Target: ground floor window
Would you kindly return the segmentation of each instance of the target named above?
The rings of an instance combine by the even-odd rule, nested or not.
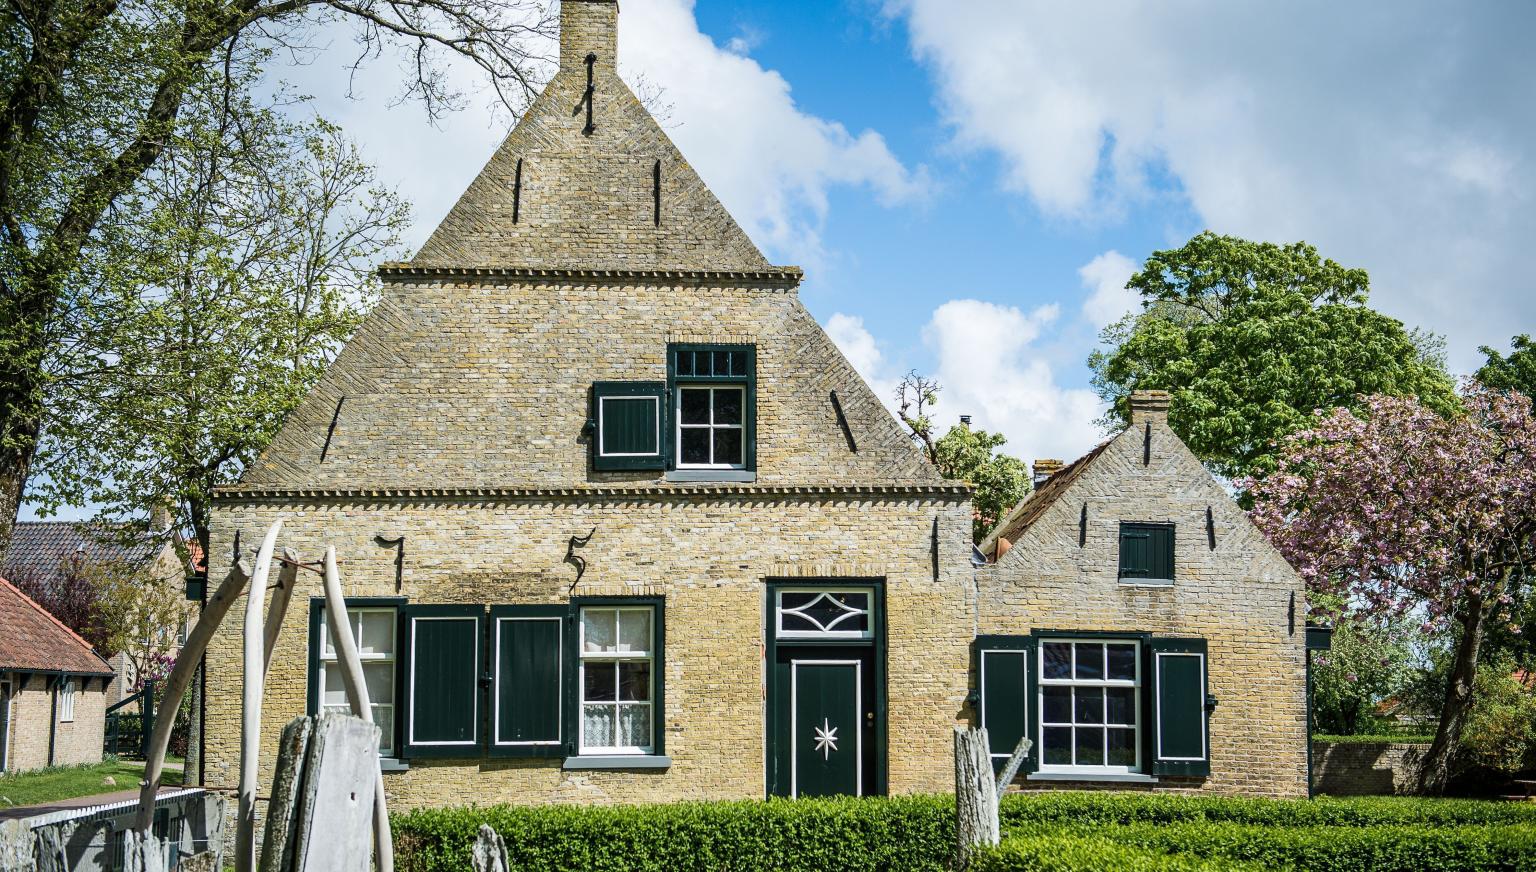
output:
[[[654,652],[652,607],[593,606],[580,608],[580,658],[581,752],[604,754],[650,754],[653,750],[653,674]]]
[[[380,727],[380,755],[391,756],[394,751],[394,710],[397,611],[394,607],[349,608],[347,612],[347,623],[357,647],[374,723]],[[320,641],[319,667],[316,675],[321,709],[325,712],[347,714],[352,710],[346,695],[341,666],[329,628],[329,622],[322,620],[319,627]]]
[[[1140,771],[1141,676],[1139,644],[1135,641],[1045,640],[1040,645],[1040,770],[1079,770],[1128,773]]]
[[[58,694],[58,716],[60,722],[72,722],[75,717],[75,681],[71,678],[64,678],[60,684]]]

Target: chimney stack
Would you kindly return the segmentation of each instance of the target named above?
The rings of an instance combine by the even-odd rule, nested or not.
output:
[[[612,71],[616,67],[618,3],[614,0],[560,0],[560,70],[580,68],[584,70],[587,55],[596,55],[595,66]]]
[[[151,507],[149,525],[152,533],[162,533],[170,529],[173,524],[173,518],[169,508],[160,503]]]
[[[1169,393],[1161,390],[1137,390],[1132,392],[1129,401],[1131,426],[1139,426],[1149,423],[1167,424],[1169,404]]]
[[[1058,459],[1037,459],[1033,465],[1033,484],[1038,487],[1063,468],[1064,462]]]
[[[959,418],[960,425],[968,429],[970,428],[972,420],[972,415],[961,415]]]

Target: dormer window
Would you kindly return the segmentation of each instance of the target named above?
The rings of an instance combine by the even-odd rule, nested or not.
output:
[[[674,478],[732,479],[755,470],[755,347],[748,345],[673,344],[669,346],[669,391],[673,424],[670,464]]]

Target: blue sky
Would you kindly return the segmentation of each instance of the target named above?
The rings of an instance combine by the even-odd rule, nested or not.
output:
[[[1371,271],[1375,306],[1410,323],[1446,334],[1454,370],[1475,369],[1480,343],[1504,347],[1515,332],[1536,332],[1536,287],[1525,254],[1536,233],[1536,99],[1536,56],[1525,43],[1536,28],[1536,5],[1512,0],[1467,4],[1154,0],[1086,4],[1005,0],[621,0],[620,73],[659,86],[670,135],[773,261],[807,268],[802,299],[882,396],[907,368],[937,376],[945,387],[938,413],[944,424],[964,413],[1010,437],[1009,451],[1025,458],[1074,457],[1094,444],[1098,409],[1084,362],[1102,325],[1132,307],[1123,280],[1153,249],[1177,246],[1201,228],[1282,243],[1304,238],[1341,263]],[[461,64],[452,74],[471,98],[434,127],[416,103],[399,103],[398,58],[375,60],[348,90],[349,35],[339,27],[324,35],[330,48],[276,75],[313,100],[304,107],[339,123],[416,210],[408,247],[419,246],[503,137],[512,119],[488,109],[475,70]]]

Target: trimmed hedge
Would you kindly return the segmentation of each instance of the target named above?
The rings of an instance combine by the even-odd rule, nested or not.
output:
[[[969,872],[1104,872],[1111,869],[1117,872],[1240,872],[1260,872],[1260,867],[1219,858],[1175,856],[1113,841],[1105,837],[1046,834],[1011,837],[996,848],[979,854],[969,867]]]
[[[1003,796],[1000,805],[1000,819],[1005,831],[1035,823],[1089,824],[1175,823],[1201,821],[1215,821],[1278,827],[1332,826],[1339,827],[1410,826],[1454,827],[1470,825],[1536,824],[1536,803],[1498,803],[1479,800],[1439,799],[1429,800],[1407,797],[1318,798],[1311,800],[1284,800],[1095,792],[1052,792]]]
[[[394,818],[398,865],[402,872],[459,872],[470,867],[470,850],[480,824],[487,823],[506,840],[510,865],[521,872],[583,870],[594,872],[682,872],[714,870],[784,870],[790,872],[833,870],[890,870],[894,872],[938,872],[947,868],[953,856],[955,837],[953,799],[945,797],[902,797],[887,799],[831,799],[685,803],[627,807],[562,806],[466,808],[414,811]]]
[[[1342,735],[1318,734],[1313,736],[1314,742],[1337,744],[1428,744],[1433,742],[1433,735],[1417,734],[1385,734],[1363,735]]]

